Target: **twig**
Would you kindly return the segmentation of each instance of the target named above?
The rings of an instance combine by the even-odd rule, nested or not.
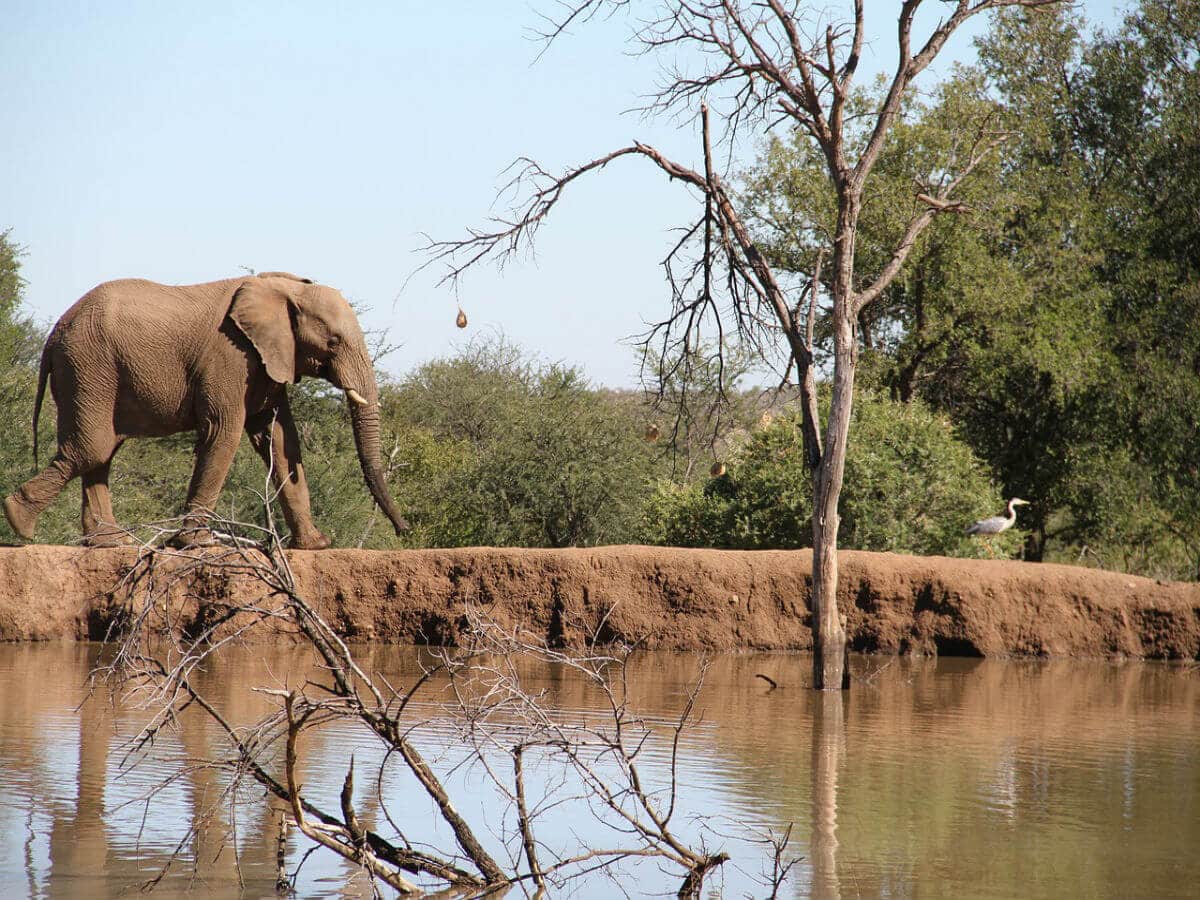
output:
[[[769,689],[773,691],[779,687],[778,683],[772,678],[762,673],[755,673],[755,677],[763,680],[768,683]]]

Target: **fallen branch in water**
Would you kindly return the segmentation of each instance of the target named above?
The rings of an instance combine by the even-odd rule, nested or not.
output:
[[[769,690],[773,691],[779,687],[778,683],[770,677],[762,673],[755,673],[755,677],[763,680],[769,684]]]
[[[439,650],[420,675],[404,686],[366,670],[327,619],[299,592],[280,538],[272,528],[214,518],[205,525],[210,534],[231,536],[231,542],[183,552],[161,545],[169,525],[156,525],[120,587],[124,606],[110,633],[111,657],[93,673],[109,682],[122,704],[150,711],[144,726],[126,743],[122,767],[134,767],[184,715],[204,715],[220,729],[225,743],[191,765],[223,770],[229,776],[211,817],[238,804],[245,782],[255,782],[282,803],[287,820],[307,842],[340,856],[373,882],[407,895],[447,889],[473,896],[527,883],[536,897],[563,890],[574,879],[612,871],[632,860],[655,858],[679,873],[681,896],[698,896],[706,876],[729,857],[696,849],[676,832],[678,754],[682,737],[699,719],[696,707],[704,667],[673,723],[650,723],[635,714],[629,701],[626,670],[633,648],[593,646],[580,655],[557,650],[517,630],[505,630],[470,610],[464,647]],[[320,673],[300,683],[254,690],[272,708],[255,722],[238,722],[229,698],[207,692],[197,675],[225,649],[262,627],[286,631],[315,653]],[[337,809],[320,806],[305,789],[297,766],[304,737],[339,723],[353,723],[384,756],[369,772],[350,758]],[[445,778],[464,767],[483,772],[515,816],[516,828],[500,828],[501,848],[495,848],[494,822],[484,832],[460,812]],[[602,695],[604,716],[564,715],[524,682],[530,664],[573,669]],[[401,762],[430,807],[430,834],[442,834],[441,846],[418,846],[398,829],[388,807],[386,765]],[[620,838],[616,845],[567,849],[538,836],[551,814],[567,803],[600,820]],[[451,763],[429,758],[418,746],[448,724],[462,736],[467,758]],[[639,754],[651,741],[670,744],[665,786],[649,787]],[[214,577],[240,579],[245,589],[220,592],[238,599],[205,607],[192,588]],[[384,821],[369,828],[354,806],[354,781],[369,781]],[[450,697],[437,721],[414,714],[416,697],[440,699]],[[150,886],[157,884],[205,822],[195,821]],[[527,765],[556,774],[531,797]],[[297,874],[281,872],[277,880],[294,883]],[[416,798],[408,794],[400,802],[410,809]]]

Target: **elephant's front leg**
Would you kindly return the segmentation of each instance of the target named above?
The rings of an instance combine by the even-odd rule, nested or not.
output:
[[[236,422],[224,420],[209,423],[202,427],[196,450],[197,458],[186,501],[183,528],[171,541],[172,545],[184,547],[211,542],[212,537],[206,526],[225,483],[240,441],[244,419],[239,418]]]
[[[275,409],[265,411],[247,420],[246,429],[253,445],[272,473],[274,482],[278,489],[285,520],[291,532],[289,546],[296,549],[325,549],[331,545],[331,540],[317,528],[312,519],[310,497],[302,461],[299,436],[285,395]]]

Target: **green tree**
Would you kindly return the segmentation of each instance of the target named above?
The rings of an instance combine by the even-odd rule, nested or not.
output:
[[[6,494],[33,475],[32,410],[44,333],[24,308],[24,284],[19,263],[24,250],[14,241],[10,229],[0,233],[0,413],[8,425],[0,434],[0,491]],[[68,540],[77,533],[79,517],[79,500],[76,495],[73,501],[57,504],[40,523],[42,539],[52,542]],[[43,465],[54,444],[54,405],[49,399],[42,411],[39,435]],[[17,540],[4,518],[0,515],[0,540],[9,542]]]
[[[1193,0],[1147,0],[1113,34],[1085,40],[1077,20],[1006,16],[981,45],[980,59],[1011,128],[1022,122],[1021,138],[1008,149],[1005,176],[1022,202],[1003,221],[1005,239],[991,254],[1011,254],[1038,298],[1051,297],[1043,327],[1033,329],[1033,340],[1007,342],[1018,351],[992,365],[992,392],[977,376],[958,396],[984,398],[980,414],[954,409],[951,392],[925,395],[960,421],[975,446],[1012,484],[1035,495],[1033,556],[1075,559],[1085,554],[1107,565],[1153,574],[1200,575],[1195,535],[1199,500],[1193,475],[1200,456],[1193,452],[1200,398],[1200,366],[1193,337],[1200,320],[1196,294],[1197,226],[1198,99],[1196,65],[1200,5]],[[1046,111],[1029,127],[1030,104]]]
[[[906,268],[860,316],[858,333],[866,382],[905,402],[921,397],[953,419],[978,455],[1000,475],[1007,493],[1034,497],[1029,558],[1042,556],[1048,522],[1068,499],[1063,489],[1074,476],[1068,465],[1083,445],[1074,420],[1093,386],[1107,382],[1115,363],[1108,351],[1103,316],[1105,293],[1093,269],[1099,254],[1082,172],[1055,142],[1069,116],[1062,106],[1070,93],[1053,79],[1078,56],[1077,23],[1066,11],[1001,14],[981,47],[982,66],[974,69],[960,67],[924,101],[910,100],[879,158],[873,190],[864,201],[857,251],[868,272],[885,265],[905,222],[898,212],[913,193],[912,172],[936,172],[962,152],[963,122],[982,123],[974,132],[1005,137],[957,191],[963,214],[937,219],[916,239]],[[827,230],[829,200],[813,190],[818,165],[803,140],[773,142],[745,178],[745,192],[764,242],[780,267],[805,269],[812,254],[810,236]],[[1028,122],[1031,106],[1047,112]]]
[[[0,402],[7,414],[14,411],[24,398],[31,374],[35,380],[40,350],[39,336],[34,325],[23,309],[24,282],[20,273],[20,258],[23,250],[12,240],[11,231],[0,232]],[[21,448],[16,429],[9,427],[0,436],[0,452],[4,453],[6,470],[12,456]]]
[[[1085,162],[1091,189],[1106,208],[1105,255],[1098,272],[1113,290],[1106,314],[1111,324],[1111,340],[1119,365],[1113,391],[1103,398],[1102,422],[1115,424],[1125,439],[1111,441],[1136,480],[1124,503],[1110,505],[1113,514],[1104,524],[1129,522],[1130,544],[1156,547],[1145,564],[1152,570],[1200,578],[1200,415],[1200,221],[1196,212],[1200,207],[1200,3],[1195,0],[1142,0],[1114,33],[1101,36],[1085,52],[1076,95],[1076,144]],[[1146,540],[1146,520],[1158,521],[1157,538]]]

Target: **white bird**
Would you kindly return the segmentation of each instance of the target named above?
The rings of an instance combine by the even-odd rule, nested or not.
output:
[[[1001,533],[1011,527],[1016,522],[1016,512],[1015,507],[1021,505],[1029,505],[1029,501],[1018,498],[1013,498],[1008,501],[1005,515],[999,515],[982,519],[975,522],[966,529],[965,533],[969,535],[974,534],[988,535]]]

